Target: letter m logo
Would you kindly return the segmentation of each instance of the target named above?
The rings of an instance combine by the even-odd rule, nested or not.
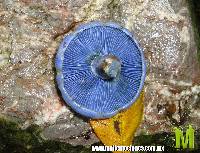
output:
[[[181,148],[181,141],[182,143],[182,147],[183,149],[188,148],[188,144],[189,144],[189,148],[192,149],[194,148],[194,130],[190,124],[187,130],[186,129],[186,133],[185,138],[183,133],[179,128],[175,128],[176,141],[176,145],[175,148]]]

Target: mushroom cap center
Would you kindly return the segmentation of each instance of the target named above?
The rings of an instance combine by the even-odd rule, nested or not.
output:
[[[94,73],[99,77],[105,80],[112,80],[118,77],[121,71],[121,62],[116,56],[112,55],[106,55],[104,56],[100,56],[94,59],[92,63],[92,67],[93,73]]]

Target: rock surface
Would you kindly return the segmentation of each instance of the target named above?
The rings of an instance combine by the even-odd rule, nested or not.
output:
[[[200,123],[200,65],[198,64],[191,22],[187,5],[186,0],[178,0],[176,1],[168,0],[65,0],[1,0],[0,3],[0,102],[0,111],[1,115],[8,116],[19,122],[22,128],[26,128],[35,123],[44,129],[42,133],[45,138],[67,142],[73,145],[89,145],[95,142],[99,141],[91,130],[88,120],[76,114],[64,103],[56,86],[55,77],[54,57],[61,41],[64,35],[72,32],[78,25],[95,20],[99,20],[105,22],[110,21],[117,22],[131,31],[135,36],[140,44],[144,49],[145,56],[148,64],[148,69],[145,87],[145,111],[143,123],[137,132],[155,133],[163,131],[169,132],[173,126],[192,124],[196,129]]]

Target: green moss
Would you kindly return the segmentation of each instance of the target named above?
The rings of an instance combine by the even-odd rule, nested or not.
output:
[[[133,145],[138,146],[153,146],[151,145],[160,146],[164,146],[164,147],[165,152],[171,152],[175,153],[184,152],[196,153],[200,148],[200,132],[199,130],[195,132],[195,145],[194,150],[187,149],[183,150],[176,150],[175,147],[175,133],[167,133],[165,132],[152,135],[141,135],[136,137]],[[184,134],[185,136],[185,133]]]
[[[86,148],[83,146],[73,146],[69,144],[62,142],[49,140],[45,140],[41,137],[40,132],[41,134],[41,129],[36,125],[31,126],[28,128],[24,130],[21,129],[18,124],[14,122],[4,118],[0,118],[0,153],[56,153],[85,153],[96,153],[91,151],[91,148]],[[103,145],[98,143],[93,145]]]

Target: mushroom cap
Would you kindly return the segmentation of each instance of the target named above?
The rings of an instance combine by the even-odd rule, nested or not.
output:
[[[77,112],[87,117],[94,118],[107,118],[111,117],[120,111],[127,108],[133,104],[139,96],[144,84],[146,69],[144,56],[142,50],[132,34],[126,29],[114,23],[92,22],[81,26],[73,33],[66,36],[63,40],[58,50],[56,57],[55,64],[57,72],[56,80],[64,100],[69,105]],[[93,72],[92,62],[99,58],[107,56],[111,55],[118,58],[121,62],[120,73],[115,79],[109,80],[103,79]],[[114,73],[115,67],[112,70]]]

